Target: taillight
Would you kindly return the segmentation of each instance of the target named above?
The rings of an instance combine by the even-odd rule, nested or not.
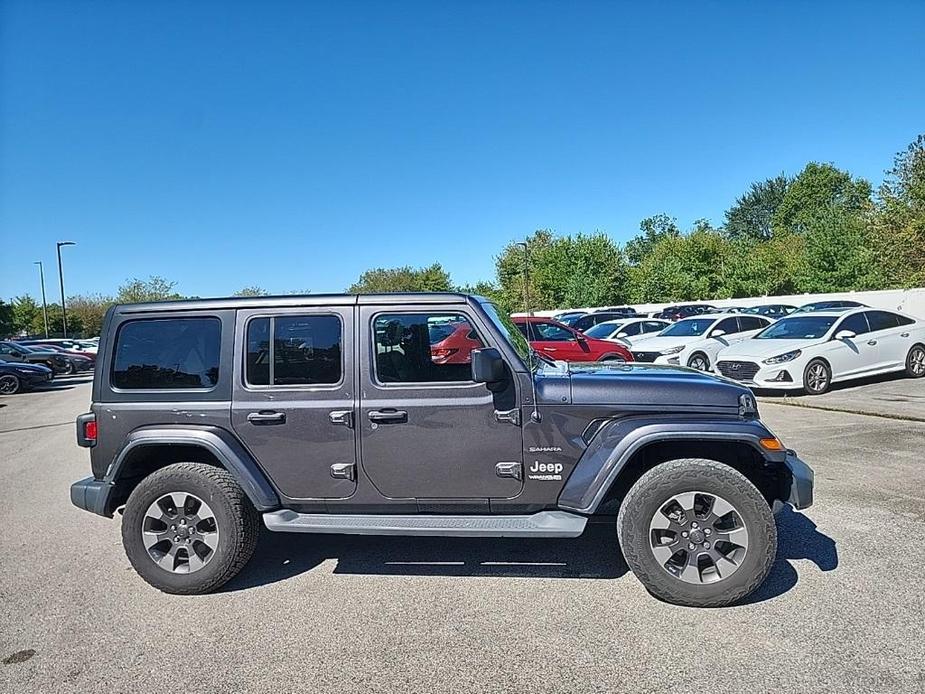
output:
[[[78,415],[77,422],[77,442],[80,447],[92,447],[96,445],[98,433],[98,427],[95,414],[90,413]]]

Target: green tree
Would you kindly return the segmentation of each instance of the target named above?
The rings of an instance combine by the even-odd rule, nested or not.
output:
[[[688,235],[668,235],[663,237],[631,272],[631,299],[640,303],[719,298],[724,287],[724,270],[729,251],[729,242],[717,231],[700,222]]]
[[[772,217],[773,233],[808,234],[816,225],[825,225],[833,215],[863,215],[871,209],[871,184],[864,179],[856,178],[830,164],[811,162],[792,180]]]
[[[554,235],[549,229],[536,230],[525,242],[509,242],[495,259],[496,283],[501,300],[500,304],[508,311],[525,311],[553,305],[554,301],[541,287],[546,287],[550,284],[543,276],[548,270],[545,259],[547,253],[554,241]],[[522,243],[527,243],[527,252],[523,249]]]
[[[246,286],[234,292],[232,296],[239,297],[254,297],[269,296],[270,292],[258,286]]]
[[[118,289],[118,293],[116,297],[116,302],[121,304],[132,303],[139,303],[170,300],[177,300],[185,298],[174,290],[177,283],[158,276],[153,275],[145,280],[134,278],[121,285]]]
[[[12,336],[14,335],[14,328],[13,309],[11,304],[7,303],[0,299],[0,338]]]
[[[75,321],[80,323],[84,337],[99,336],[101,331],[106,312],[116,301],[111,297],[99,294],[76,295],[68,299],[67,308],[69,333],[73,333]]]
[[[642,233],[636,236],[625,244],[624,254],[628,263],[633,266],[638,265],[650,254],[658,243],[666,239],[677,238],[681,236],[681,232],[676,223],[675,219],[666,214],[662,213],[643,219],[640,223],[640,229]]]
[[[725,233],[731,239],[770,240],[772,233],[772,218],[783,200],[791,182],[783,173],[774,178],[752,183],[746,193],[736,199],[735,203],[725,213]]]
[[[804,248],[804,238],[791,234],[780,234],[767,241],[760,241],[749,238],[740,238],[729,241],[728,249],[722,272],[722,281],[723,285],[720,295],[724,297],[746,297],[789,294],[797,291],[797,277],[802,268]]]
[[[451,291],[452,285],[449,275],[438,262],[430,266],[416,269],[410,266],[394,268],[378,268],[366,271],[360,276],[359,280],[347,289],[347,293],[370,293],[410,291],[417,292],[430,292]]]
[[[31,335],[44,335],[44,324],[43,320],[42,309],[32,297],[28,295],[18,296],[12,299],[12,309],[13,331],[16,333],[26,332]],[[39,329],[34,329],[37,324]]]
[[[804,236],[805,250],[800,270],[796,280],[798,290],[805,292],[827,292],[874,289],[883,285],[883,279],[878,270],[871,237],[871,229],[865,217],[842,210],[835,210],[829,215],[814,222]]]
[[[925,134],[919,136],[905,150],[896,155],[893,167],[886,172],[887,177],[879,189],[873,225],[873,240],[878,263],[891,285],[907,287],[925,286]]]

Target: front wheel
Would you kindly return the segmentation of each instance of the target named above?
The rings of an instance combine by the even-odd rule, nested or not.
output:
[[[215,590],[239,573],[255,551],[259,527],[258,514],[232,475],[223,469],[200,463],[178,463],[159,469],[140,482],[127,501],[122,523],[123,544],[129,560],[136,571],[145,581],[164,592],[178,594],[201,594]]]
[[[692,356],[688,362],[688,367],[701,371],[709,371],[710,367],[708,358],[702,352],[697,352]]]
[[[925,376],[925,348],[921,345],[914,345],[907,355],[906,364],[906,369],[907,375],[913,378],[920,378]]]
[[[770,507],[756,487],[743,475],[727,465],[706,459],[680,459],[659,464],[642,476],[630,490],[620,508],[617,523],[618,540],[627,563],[637,577],[652,594],[670,603],[700,607],[726,606],[742,600],[764,582],[776,555],[777,545],[776,525]]]
[[[0,375],[0,394],[7,395],[15,394],[20,391],[22,386],[19,378],[12,374]]]
[[[820,359],[814,359],[807,364],[803,376],[804,390],[811,395],[820,395],[826,393],[829,389],[831,385],[832,374],[830,368],[826,362]]]

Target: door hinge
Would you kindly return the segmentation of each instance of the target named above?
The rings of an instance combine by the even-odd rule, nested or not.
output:
[[[519,462],[498,462],[495,467],[497,476],[504,478],[513,478],[518,480],[522,480],[522,464]]]
[[[353,410],[339,410],[330,412],[329,417],[332,424],[345,426],[351,429],[354,428]]]
[[[332,478],[345,479],[353,481],[355,477],[355,463],[338,463],[336,464],[332,464],[330,470],[330,474]]]
[[[516,408],[511,410],[501,411],[495,410],[496,421],[510,423],[519,426],[520,424],[520,410]]]

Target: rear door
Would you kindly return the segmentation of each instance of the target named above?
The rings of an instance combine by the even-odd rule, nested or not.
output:
[[[287,501],[303,504],[351,496],[356,488],[356,456],[355,423],[356,394],[353,361],[355,308],[349,305],[334,307],[304,307],[281,309],[251,309],[238,311],[236,323],[235,381],[232,411],[233,427]]]
[[[904,332],[908,334],[908,329],[902,324],[900,316],[891,312],[882,310],[872,310],[866,312],[871,331],[869,339],[876,342],[877,359],[873,369],[886,369],[900,367],[904,364],[909,345],[908,340],[900,335]]]

